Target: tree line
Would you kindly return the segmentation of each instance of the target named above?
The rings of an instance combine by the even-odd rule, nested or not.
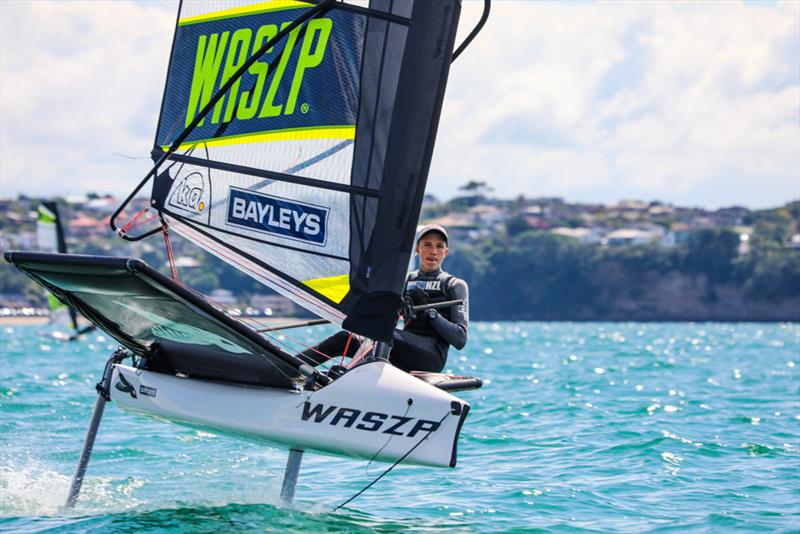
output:
[[[750,306],[753,312],[735,317],[758,320],[800,320],[800,250],[786,247],[800,220],[800,202],[794,202],[782,208],[753,212],[745,223],[753,227],[746,252],[742,253],[740,237],[733,229],[724,227],[696,230],[680,246],[664,247],[656,244],[617,246],[585,245],[573,239],[522,227],[509,220],[506,231],[470,244],[454,243],[444,268],[469,282],[472,319],[480,320],[588,320],[649,318],[657,320],[680,319],[726,319],[725,306]],[[193,257],[201,266],[181,270],[182,282],[207,294],[218,288],[229,289],[245,304],[251,295],[270,291],[255,280],[189,244],[173,238],[176,254]],[[41,289],[6,262],[0,262],[0,294],[21,294],[34,305],[46,305]],[[108,254],[112,242],[95,241],[73,245],[72,253]],[[147,247],[141,256],[149,263],[167,272],[163,246]],[[670,291],[677,293],[670,304],[665,301]],[[796,301],[797,313],[780,311],[793,308]]]

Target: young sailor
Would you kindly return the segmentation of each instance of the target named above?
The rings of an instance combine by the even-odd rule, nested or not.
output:
[[[441,372],[445,366],[448,350],[451,345],[461,350],[467,342],[468,318],[468,286],[464,281],[442,270],[441,265],[449,252],[447,231],[440,225],[431,224],[422,228],[417,235],[416,252],[419,257],[420,268],[408,274],[404,290],[402,315],[404,319],[404,330],[395,330],[389,360],[395,366],[406,371],[415,370]],[[362,339],[345,331],[340,331],[317,345],[300,353],[299,357],[313,365],[317,365],[336,355],[353,356],[360,346]],[[412,307],[427,304],[433,304],[452,300],[461,300],[461,304],[435,309],[430,309],[415,313]]]

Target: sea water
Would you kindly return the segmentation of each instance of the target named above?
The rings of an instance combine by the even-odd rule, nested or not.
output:
[[[394,531],[513,532],[545,531],[656,532],[800,531],[800,324],[630,323],[474,323],[466,350],[450,352],[448,370],[482,377],[484,388],[458,394],[473,406],[459,441],[459,462],[455,470],[400,465],[342,510],[334,509],[381,474],[389,465],[306,453],[292,507],[278,504],[287,451],[124,413],[112,404],[107,407],[80,499],[73,511],[62,508],[90,417],[104,361],[117,344],[97,332],[78,342],[61,342],[40,336],[47,327],[2,327],[0,371],[0,531],[61,532],[390,532]],[[333,331],[329,326],[287,331],[280,341],[310,343]]]

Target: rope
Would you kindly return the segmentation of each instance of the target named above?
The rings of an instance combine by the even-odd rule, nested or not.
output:
[[[357,358],[353,358],[347,367],[351,369],[360,361],[365,358],[368,354],[373,356],[377,347],[377,342],[375,342],[370,349],[366,351]]]
[[[178,281],[180,280],[175,263],[173,251],[166,222],[162,221],[162,230],[164,238],[166,248],[167,256],[170,268],[172,279]]]
[[[347,500],[335,508],[333,512],[337,511],[351,502],[371,487],[391,471],[408,456],[420,445],[426,440],[433,431],[432,429],[410,449],[406,453],[387,469],[361,490],[352,496]],[[436,428],[438,430],[445,419],[452,413],[449,410],[440,420]]]
[[[345,357],[347,356],[350,344],[353,336],[352,332],[350,332],[347,339],[342,356],[340,363],[340,365],[344,365]]]
[[[142,209],[127,223],[120,229],[120,234],[127,234],[129,230],[141,226],[157,217],[156,215],[152,215],[152,216],[142,221],[139,221],[144,214],[150,210],[149,206]]]
[[[395,436],[391,434],[384,444],[370,459],[368,463],[365,467],[365,474],[369,476],[369,468],[375,460],[385,448],[392,440]],[[407,416],[414,402],[409,397],[406,409],[403,415],[403,418]]]

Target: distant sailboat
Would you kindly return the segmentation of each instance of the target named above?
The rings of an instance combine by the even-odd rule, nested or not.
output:
[[[7,259],[124,345],[108,362],[95,414],[70,497],[75,502],[106,397],[127,410],[276,443],[291,449],[282,495],[291,501],[303,450],[314,450],[360,458],[434,466],[456,466],[458,436],[471,406],[449,392],[480,387],[480,379],[428,373],[405,373],[387,362],[434,144],[460,12],[459,0],[374,0],[367,6],[336,1],[274,1],[268,2],[181,2],[153,153],[154,167],[112,217],[112,228],[129,241],[164,232],[169,249],[169,231],[177,233],[330,322],[374,342],[348,366],[330,372],[310,367],[265,332],[177,281],[175,268],[171,279],[136,259],[11,252]],[[134,234],[143,212],[121,227],[116,222],[126,205],[152,179],[151,206],[162,226]],[[456,54],[473,38],[488,14],[488,0],[484,17]]]
[[[37,211],[37,222],[36,226],[37,248],[42,251],[66,254],[67,248],[64,229],[56,201],[43,201]],[[53,294],[48,293],[47,298],[50,311],[50,320],[48,324],[49,331],[46,336],[61,340],[74,340],[82,335],[96,329],[93,324],[79,325],[78,314],[74,308],[61,302]],[[61,331],[66,328],[67,332]]]

